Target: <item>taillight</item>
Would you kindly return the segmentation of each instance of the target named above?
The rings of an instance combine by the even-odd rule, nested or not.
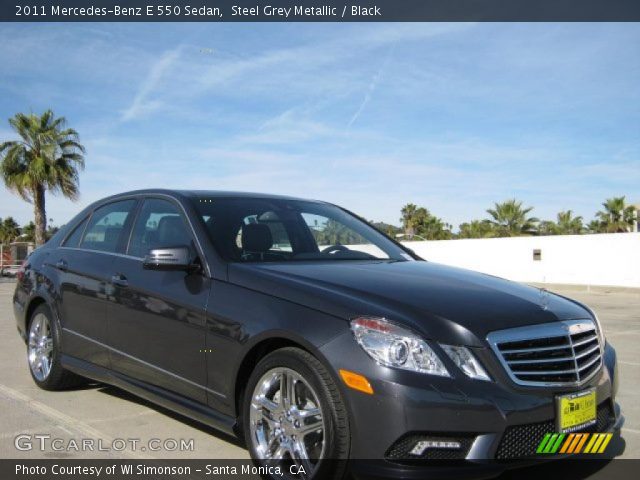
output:
[[[27,260],[25,259],[21,264],[16,275],[18,281],[22,281],[25,275],[26,268],[27,264]]]

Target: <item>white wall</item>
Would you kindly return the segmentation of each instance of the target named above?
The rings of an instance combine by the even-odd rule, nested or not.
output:
[[[616,234],[578,235],[481,239],[470,239],[408,242],[404,244],[426,260],[475,270],[513,280],[525,282],[633,287],[640,288],[640,233],[621,233]],[[533,261],[533,249],[541,249],[542,261]]]

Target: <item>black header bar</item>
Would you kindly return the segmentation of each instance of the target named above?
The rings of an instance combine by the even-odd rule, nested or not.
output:
[[[438,22],[442,21],[485,22],[640,22],[640,0],[324,0],[313,1],[303,0],[50,0],[3,0],[0,5],[0,21],[23,22],[265,22],[368,22],[372,21],[395,22]]]

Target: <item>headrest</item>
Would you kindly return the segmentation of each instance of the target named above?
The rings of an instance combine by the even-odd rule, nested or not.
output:
[[[163,247],[172,246],[178,246],[184,244],[186,235],[185,234],[185,225],[180,217],[171,215],[172,216],[165,216],[160,219],[157,230],[158,236],[157,242]]]
[[[122,230],[122,227],[109,227],[105,229],[104,236],[104,242],[109,245],[115,246],[119,238],[120,234]]]
[[[243,250],[251,252],[266,252],[273,246],[273,240],[270,228],[265,224],[252,223],[250,224],[243,225],[242,230],[242,240]]]

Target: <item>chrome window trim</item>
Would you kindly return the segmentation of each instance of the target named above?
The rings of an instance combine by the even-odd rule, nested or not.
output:
[[[486,339],[503,368],[513,382],[518,385],[537,387],[575,387],[584,385],[602,370],[603,362],[603,351],[596,323],[591,319],[579,319],[577,320],[568,320],[551,323],[533,325],[490,332]],[[600,364],[593,372],[586,377],[572,382],[527,381],[519,379],[513,372],[498,345],[502,343],[541,339],[552,337],[568,337],[568,344],[561,347],[533,348],[532,351],[540,351],[564,348],[571,349],[572,353],[570,360],[573,360],[575,370],[570,370],[579,373],[576,355],[570,335],[583,332],[593,330],[600,348],[600,355],[597,360]]]
[[[86,217],[88,221],[80,241],[78,247],[70,247],[62,246],[63,241],[58,248],[64,248],[73,250],[77,250],[95,253],[101,253],[131,259],[143,261],[143,257],[130,256],[125,253],[111,252],[82,248],[80,246],[86,232],[86,229],[95,211],[100,208],[115,202],[133,199],[143,201],[148,198],[158,198],[167,199],[179,207],[191,231],[198,254],[202,257],[203,267],[208,278],[212,278],[210,266],[199,238],[196,233],[192,222],[182,203],[173,196],[161,193],[138,193],[140,194],[127,195],[109,200],[108,202],[98,204],[94,206]],[[133,212],[135,216],[129,234],[129,238],[127,241],[127,250],[133,229],[133,226],[137,218],[141,205],[137,205]]]
[[[59,249],[71,250],[108,255],[141,261],[145,258],[132,256],[120,253],[97,250],[77,247],[72,247],[60,246]]]
[[[171,377],[189,384],[226,399],[226,395],[199,384],[162,368],[133,356],[115,348],[96,340],[65,327],[63,327],[63,331],[64,331],[96,344],[113,352],[121,355],[154,369]]]

